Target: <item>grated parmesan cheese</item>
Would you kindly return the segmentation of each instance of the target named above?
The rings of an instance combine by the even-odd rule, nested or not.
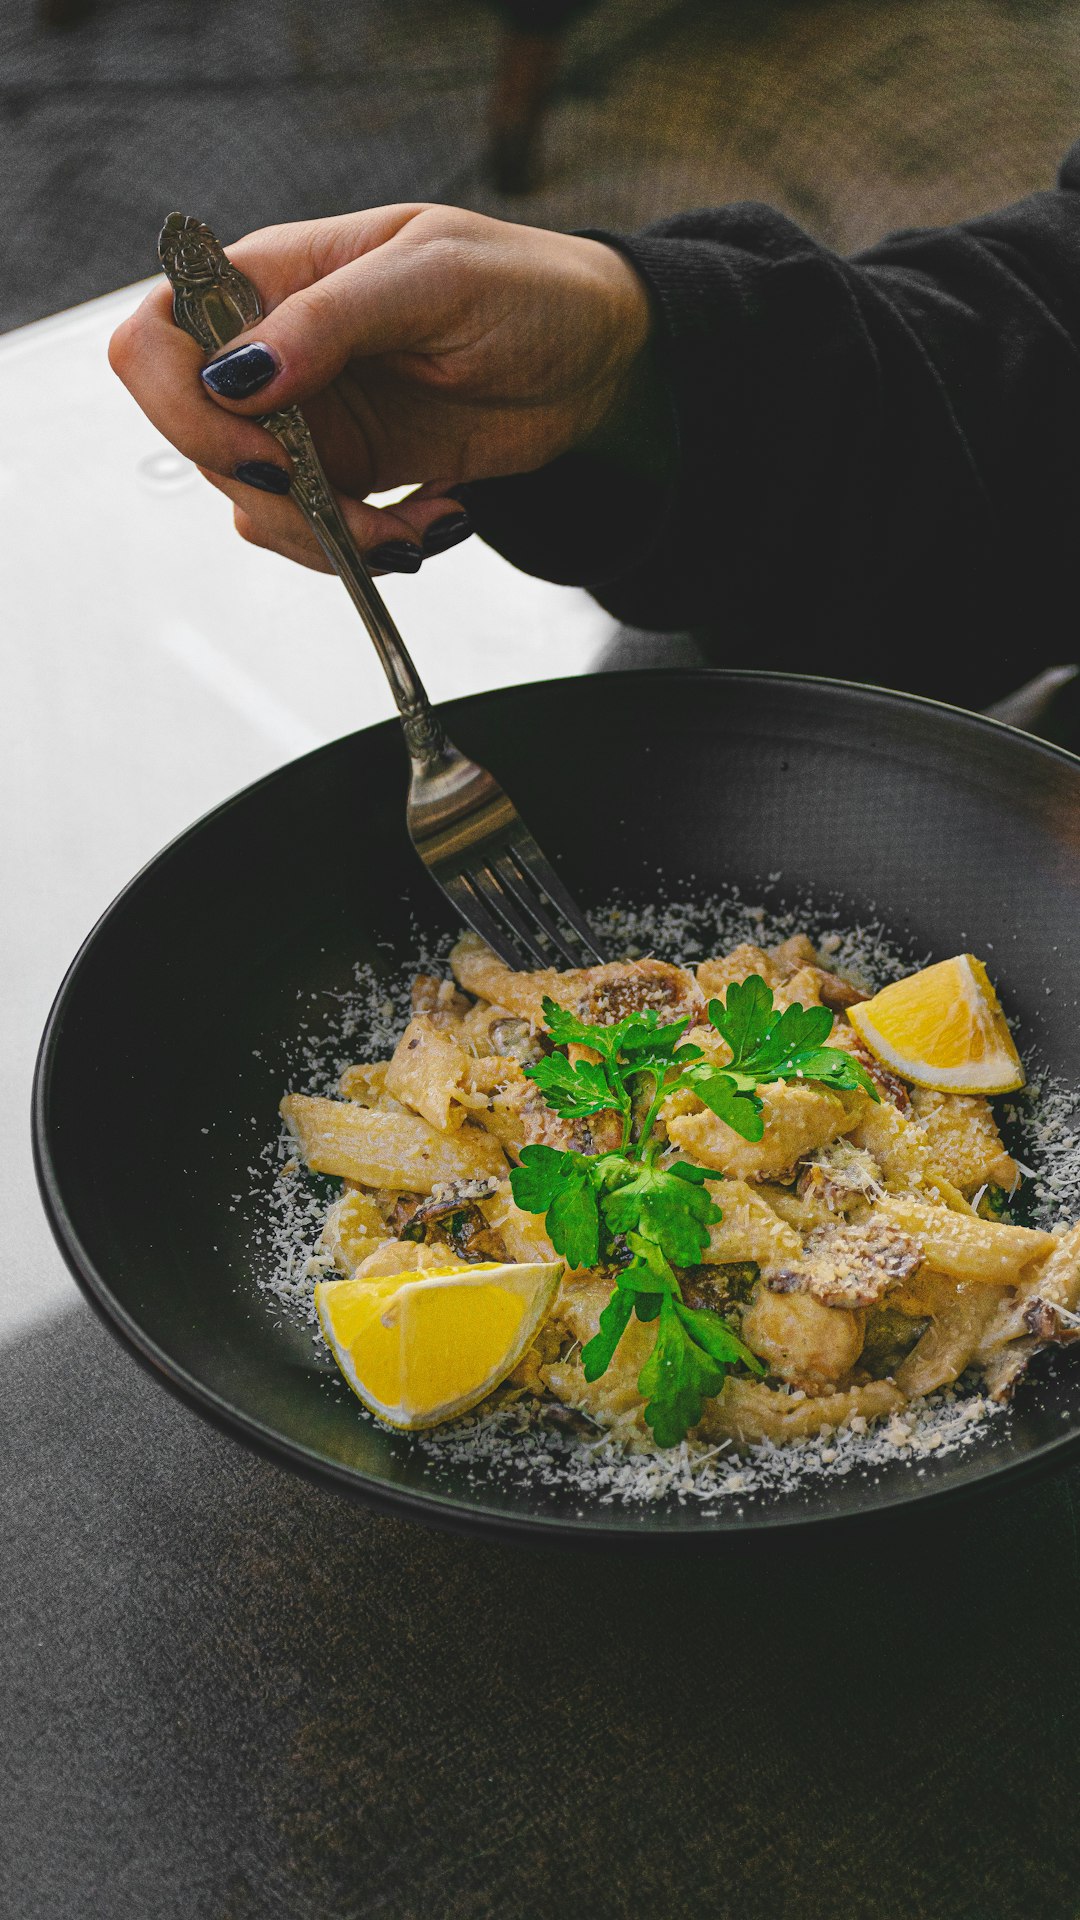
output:
[[[465,1419],[413,1436],[434,1483],[448,1465],[480,1487],[493,1483],[559,1487],[600,1506],[695,1502],[706,1516],[748,1499],[780,1502],[811,1481],[857,1474],[866,1477],[897,1458],[916,1463],[948,1455],[988,1437],[992,1423],[1007,1417],[1007,1408],[955,1385],[913,1402],[874,1427],[862,1418],[804,1441],[760,1443],[741,1455],[730,1447],[685,1441],[677,1448],[653,1454],[631,1453],[602,1429],[582,1438],[556,1423],[548,1406],[528,1396],[497,1395]],[[778,874],[769,876],[756,902],[737,892],[696,901],[633,903],[618,896],[590,917],[603,947],[614,957],[657,956],[687,966],[746,941],[769,946],[799,931],[807,931],[829,966],[869,993],[930,959],[902,948],[879,919],[853,926],[845,902],[769,905]],[[322,1340],[312,1300],[315,1282],[332,1269],[332,1258],[316,1246],[335,1183],[317,1180],[296,1160],[293,1139],[283,1133],[262,1150],[245,1203],[255,1279],[270,1312],[306,1326],[326,1365],[325,1389],[348,1400],[357,1420],[372,1419],[340,1379]],[[435,945],[415,927],[408,964],[397,969],[356,966],[352,988],[343,993],[299,994],[304,1013],[295,1034],[254,1051],[278,1056],[282,1088],[331,1096],[346,1065],[390,1055],[408,1019],[411,985],[416,972],[446,973],[451,935]],[[1074,1092],[1037,1070],[1002,1113],[1031,1182],[1024,1218],[1048,1230],[1080,1218],[1080,1104]]]

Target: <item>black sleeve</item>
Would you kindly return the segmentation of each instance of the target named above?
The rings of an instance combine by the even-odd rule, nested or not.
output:
[[[634,236],[592,235],[622,249],[645,281],[655,306],[658,362],[674,416],[677,451],[667,484],[648,490],[638,478],[579,453],[535,473],[473,486],[470,501],[481,533],[524,570],[585,586],[621,620],[658,629],[704,628],[717,661],[846,674],[983,705],[1045,665],[1078,657],[1075,564],[1080,515],[1080,144],[1066,157],[1058,188],[957,227],[899,234],[848,260],[828,252],[775,210],[750,204],[679,214]]]

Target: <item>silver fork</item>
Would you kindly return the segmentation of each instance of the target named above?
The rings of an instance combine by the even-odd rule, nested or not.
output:
[[[291,457],[291,494],[350,595],[371,636],[400,714],[411,768],[407,810],[407,829],[422,862],[464,921],[510,966],[518,970],[561,962],[573,968],[603,961],[587,921],[504,791],[488,771],[466,757],[448,739],[433,710],[407,650],[337,506],[300,408],[294,406],[258,417]],[[159,239],[159,258],[173,289],[174,320],[208,353],[214,353],[262,317],[258,291],[228,259],[211,230],[192,216],[169,214]]]

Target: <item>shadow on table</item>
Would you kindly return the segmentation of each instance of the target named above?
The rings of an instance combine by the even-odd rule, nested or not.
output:
[[[1065,1478],[972,1502],[904,1527],[833,1533],[702,1561],[593,1558],[484,1545],[371,1515],[277,1470],[213,1431],[155,1387],[80,1306],[5,1350],[3,1521],[13,1574],[2,1656],[7,1724],[0,1819],[17,1841],[9,1911],[48,1920],[137,1912],[141,1920],[308,1920],[308,1916],[629,1916],[908,1920],[1073,1920],[1077,1910],[1078,1557],[1071,1483]]]

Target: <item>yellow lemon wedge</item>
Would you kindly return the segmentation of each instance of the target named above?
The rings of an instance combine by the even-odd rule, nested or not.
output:
[[[961,954],[896,981],[868,1000],[850,1007],[847,1015],[863,1042],[879,1061],[919,1087],[968,1094],[996,1094],[1014,1090],[1024,1085],[1024,1071],[984,963],[971,954]]]
[[[530,1264],[478,1263],[446,1270],[359,1279],[327,1280],[315,1284],[315,1305],[323,1333],[347,1382],[365,1405],[387,1423],[406,1430],[432,1426],[470,1410],[504,1380],[527,1350],[551,1308],[565,1266],[561,1261]]]

